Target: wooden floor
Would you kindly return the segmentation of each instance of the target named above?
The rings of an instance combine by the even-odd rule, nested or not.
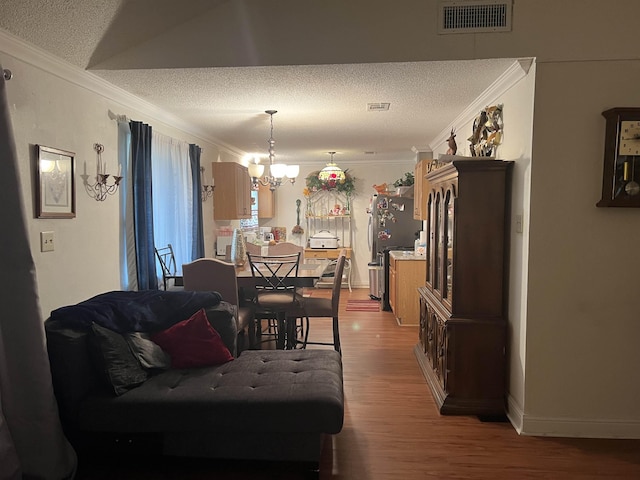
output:
[[[343,289],[340,315],[344,373],[345,403],[345,423],[342,432],[327,440],[323,453],[320,478],[358,480],[489,479],[494,480],[553,479],[569,480],[584,479],[640,479],[640,440],[601,440],[519,436],[509,422],[483,422],[472,416],[440,416],[411,349],[417,342],[417,327],[399,327],[391,313],[345,312],[347,298],[368,299],[368,289]],[[185,459],[142,459],[125,463],[108,458],[88,462],[81,458],[77,479],[220,479],[225,480],[306,478],[298,470],[285,465],[273,466],[243,462],[222,462]],[[312,327],[310,337],[330,339],[330,322],[319,319]],[[330,296],[330,290],[313,290],[312,295]]]

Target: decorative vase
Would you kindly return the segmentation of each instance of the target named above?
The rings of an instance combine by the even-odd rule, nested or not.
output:
[[[243,266],[246,262],[246,246],[243,233],[241,229],[235,228],[233,234],[233,238],[231,246],[231,252],[230,254],[232,263],[237,266]]]

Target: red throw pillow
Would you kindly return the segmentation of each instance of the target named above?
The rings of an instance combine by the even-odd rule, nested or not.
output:
[[[180,322],[159,333],[152,335],[151,339],[170,355],[173,368],[191,368],[223,364],[234,358],[223,342],[219,334],[209,323],[204,309],[201,309],[188,319]]]

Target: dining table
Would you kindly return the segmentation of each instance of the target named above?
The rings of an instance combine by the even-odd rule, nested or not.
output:
[[[299,266],[298,275],[295,279],[296,286],[303,287],[311,287],[315,286],[315,282],[321,277],[325,267],[324,263],[301,263]],[[254,287],[259,278],[253,277],[249,262],[246,262],[244,265],[236,267],[236,274],[238,287]],[[177,275],[175,279],[174,289],[183,289],[183,276]]]
[[[297,287],[313,287],[315,283],[321,276],[325,267],[324,263],[300,263],[297,276],[294,280]],[[236,275],[239,288],[246,287],[253,287],[260,279],[256,277],[254,278],[248,261],[245,264],[236,268]]]

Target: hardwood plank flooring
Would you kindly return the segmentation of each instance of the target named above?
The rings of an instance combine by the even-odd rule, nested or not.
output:
[[[566,480],[625,479],[640,479],[640,440],[575,439],[519,436],[508,421],[484,422],[473,416],[442,416],[438,414],[433,399],[412,351],[417,341],[417,326],[399,326],[390,312],[345,312],[347,299],[368,299],[368,289],[342,290],[340,328],[342,340],[345,396],[345,424],[341,433],[326,440],[321,463],[320,480],[363,480],[484,479],[499,480],[558,479]],[[306,478],[292,466],[235,461],[225,462],[207,460],[143,458],[126,462],[108,458],[88,460],[81,458],[77,479],[218,479],[227,480],[258,479],[291,479]],[[310,337],[324,342],[331,339],[330,320],[312,319]],[[315,296],[330,296],[330,289],[317,289],[310,293]]]

